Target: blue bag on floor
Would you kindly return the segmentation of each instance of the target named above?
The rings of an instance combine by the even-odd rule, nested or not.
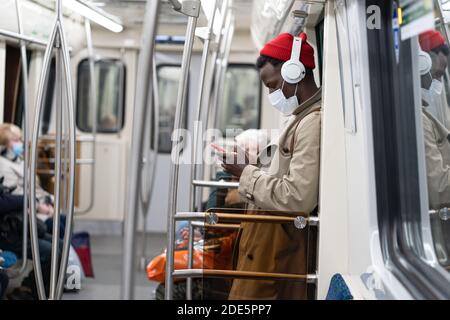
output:
[[[330,282],[330,286],[326,297],[326,300],[353,300],[353,297],[348,287],[343,278],[340,274],[335,274],[332,278]]]

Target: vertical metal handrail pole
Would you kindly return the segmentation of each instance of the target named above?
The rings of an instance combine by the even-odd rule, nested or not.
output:
[[[56,61],[55,65],[56,67],[55,72],[56,76],[55,80],[56,108],[56,130],[55,167],[55,201],[53,221],[52,242],[51,265],[49,300],[55,300],[56,294],[56,286],[58,275],[57,273],[58,269],[59,237],[61,198],[61,187],[62,189],[61,180],[61,156],[62,130],[62,107],[63,109],[62,92],[63,88],[62,81],[62,69],[61,71],[62,57],[60,51],[60,43],[57,43]]]
[[[142,147],[144,119],[144,114],[147,102],[150,79],[153,56],[158,18],[158,13],[160,5],[160,1],[147,1],[145,17],[143,28],[143,34],[142,45],[138,63],[137,83],[133,123],[132,146],[131,145],[128,191],[128,205],[125,217],[122,276],[122,299],[128,300],[133,298],[134,294],[135,243],[136,215],[140,182],[140,172],[142,157]]]
[[[58,275],[59,243],[59,231],[60,221],[62,177],[61,176],[61,147],[63,131],[62,130],[62,119],[63,97],[62,92],[63,88],[62,79],[62,72],[61,39],[61,27],[60,23],[62,15],[61,1],[56,1],[56,12],[58,31],[56,41],[55,71],[56,79],[55,77],[56,111],[56,130],[55,165],[55,201],[53,221],[52,242],[51,263],[49,300],[55,300]]]
[[[193,269],[193,262],[194,242],[194,227],[191,220],[188,222],[189,227],[188,246],[188,269]],[[192,300],[192,281],[193,281],[192,277],[187,277],[186,280],[187,281],[186,286],[186,299],[188,300]]]
[[[31,145],[30,152],[30,193],[27,198],[33,201],[29,201],[30,207],[30,235],[33,260],[33,266],[35,274],[36,286],[39,298],[39,299],[44,300],[46,299],[46,294],[43,280],[38,240],[37,223],[35,194],[36,196],[36,173],[37,151],[37,145],[44,99],[44,89],[48,80],[53,47],[59,28],[58,24],[55,22],[44,56],[43,65],[39,82],[36,102]]]
[[[175,139],[172,145],[172,161],[170,173],[169,190],[169,206],[168,229],[168,238],[166,258],[165,293],[165,300],[171,300],[173,296],[173,281],[174,259],[175,225],[175,216],[177,208],[179,163],[180,153],[177,148]],[[174,126],[174,133],[182,127],[182,122],[186,101],[186,95],[192,52],[195,36],[195,32],[198,16],[198,11],[196,15],[189,16],[186,32],[186,40],[183,53],[181,77],[179,85]],[[190,4],[198,10],[200,5],[200,1],[192,1]]]
[[[66,222],[59,272],[59,276],[57,284],[56,298],[61,299],[63,291],[64,283],[68,261],[73,225],[74,203],[75,181],[76,149],[75,115],[74,112],[74,98],[72,88],[72,82],[69,49],[64,32],[62,17],[62,12],[60,11],[59,27],[60,29],[60,40],[61,46],[60,51],[62,54],[64,81],[67,106],[67,112],[69,127],[69,132],[68,136],[69,140],[69,150],[67,150],[70,155],[69,162],[69,175],[68,184],[69,188],[67,204]],[[59,239],[55,239],[55,233],[53,236],[53,241],[59,241]]]
[[[444,31],[445,36],[446,38],[447,44],[450,44],[450,32],[448,26],[445,22],[444,16],[443,13],[443,9],[442,4],[440,0],[435,0],[435,1],[437,4],[438,11],[440,23]]]
[[[194,123],[194,132],[192,141],[193,145],[191,157],[191,167],[189,189],[189,206],[192,211],[195,211],[195,205],[194,201],[195,197],[196,189],[192,182],[195,178],[197,174],[197,156],[199,143],[203,146],[201,134],[205,131],[206,127],[203,123],[201,118],[202,114],[203,98],[208,61],[211,39],[213,32],[213,28],[215,20],[217,5],[217,0],[214,0],[213,13],[208,25],[208,29],[207,36],[204,42],[201,64],[198,100],[195,122]],[[186,289],[186,297],[188,300],[192,300],[192,278],[187,276]],[[192,251],[193,241],[189,243],[188,268],[192,268]],[[189,222],[189,232],[191,232],[191,222]],[[202,207],[198,207],[197,210],[201,212]],[[189,234],[189,239],[191,240],[191,234]],[[203,161],[203,156],[200,160]]]
[[[28,205],[29,183],[28,185],[29,177],[29,139],[28,135],[29,125],[29,114],[28,91],[28,66],[26,48],[26,44],[24,41],[20,41],[21,64],[22,78],[23,102],[23,126],[24,154],[24,172],[23,183],[24,187],[23,208],[23,225],[22,264],[18,273],[18,276],[24,274],[27,264],[28,227]],[[23,26],[19,3],[19,0],[15,1],[18,26],[18,30],[20,35],[24,34]]]
[[[154,188],[155,182],[154,176],[156,171],[159,148],[159,96],[157,78],[157,69],[155,56],[153,56],[152,67],[152,76],[151,89],[149,93],[151,95],[150,100],[152,104],[152,108],[148,108],[146,109],[151,120],[152,112],[153,109],[153,123],[149,132],[148,137],[151,137],[151,132],[153,129],[153,153],[154,155],[151,164],[151,171],[147,178],[149,184],[147,194],[145,195],[141,192],[141,196],[143,217],[143,232],[142,239],[143,243],[142,248],[141,263],[142,269],[145,269],[147,246],[147,223],[146,223],[151,200]],[[141,191],[145,188],[141,184]],[[148,162],[150,157],[149,156],[147,160]],[[150,156],[150,151],[148,155]]]
[[[197,159],[198,147],[199,142],[198,141],[200,133],[204,132],[204,128],[201,117],[202,115],[203,96],[205,85],[206,72],[212,34],[215,18],[215,13],[217,6],[217,0],[213,0],[214,2],[214,9],[212,17],[208,23],[208,31],[206,39],[204,41],[201,63],[199,89],[196,113],[196,116],[194,124],[194,133],[192,142],[193,146],[191,157],[191,173],[190,180],[191,182],[195,179],[196,175],[197,168],[196,163]],[[190,182],[189,191],[189,206],[192,211],[195,211],[195,204],[194,202],[196,189]],[[201,208],[198,208],[198,211],[201,211]]]
[[[57,76],[61,81],[56,92],[57,96],[57,114],[56,147],[55,176],[56,180],[54,224],[52,238],[52,259],[51,268],[50,299],[60,300],[62,295],[68,260],[72,230],[74,207],[75,165],[76,160],[74,103],[73,98],[70,59],[68,46],[63,25],[62,0],[58,0],[56,4],[56,11],[57,41],[56,71]],[[69,148],[64,150],[64,154],[69,155],[69,171],[68,178],[62,187],[61,156],[61,147],[63,135],[63,117],[66,113],[68,124],[68,137],[67,137]],[[61,256],[59,260],[59,231],[61,207],[61,191],[63,190],[64,211],[66,209],[66,219],[65,230],[61,252]],[[65,94],[66,105],[64,104],[63,95]],[[58,261],[59,263],[59,273],[58,270]],[[65,158],[63,162],[67,162]]]
[[[211,116],[212,123],[214,128],[216,126],[217,118],[217,112],[221,109],[223,102],[223,88],[225,84],[225,77],[228,65],[229,58],[231,49],[231,45],[233,41],[234,29],[234,15],[231,7],[229,14],[229,20],[227,23],[227,32],[225,40],[225,45],[222,58],[220,61],[219,70],[219,80],[217,84],[217,89],[215,92],[213,107],[213,112]]]
[[[216,61],[218,57],[220,57],[221,48],[221,44],[223,36],[223,29],[227,21],[226,16],[227,18],[228,7],[230,4],[230,0],[223,0],[221,10],[221,19],[219,24],[220,28],[219,33],[216,37],[215,43],[216,47],[213,52],[211,60],[213,65],[211,66],[211,70],[210,74],[208,78],[208,85],[207,90],[203,90],[206,92],[206,98],[202,100],[206,103],[206,107],[202,116],[202,122],[204,125],[205,130],[209,128],[208,123],[209,116],[211,107],[210,100],[211,102],[211,89],[213,84],[214,74],[216,70]],[[202,201],[202,192],[203,188],[199,187],[198,188],[194,188],[195,192],[194,193],[195,204],[193,205],[200,208]],[[199,180],[203,179],[204,166],[202,162],[200,165],[196,166],[194,178]],[[204,149],[204,144],[201,140],[202,150]]]
[[[85,28],[86,38],[89,60],[90,88],[91,118],[92,116],[92,131],[91,133],[93,141],[92,142],[92,156],[93,162],[91,167],[90,184],[89,203],[86,209],[74,211],[78,215],[85,214],[92,210],[94,204],[95,194],[95,184],[96,162],[97,129],[97,116],[98,110],[97,95],[95,73],[95,56],[92,37],[91,25],[89,19],[85,19]]]

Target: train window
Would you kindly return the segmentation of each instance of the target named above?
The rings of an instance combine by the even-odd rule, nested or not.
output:
[[[421,77],[422,111],[422,121],[424,136],[428,194],[428,202],[431,227],[435,251],[438,261],[449,273],[450,271],[450,166],[450,142],[449,138],[450,120],[449,100],[450,96],[449,73],[448,69],[450,54],[449,44],[445,40],[445,30],[438,23],[436,30],[420,35],[419,44],[431,59],[431,70]],[[430,41],[431,37],[441,34],[440,43]]]
[[[174,128],[175,114],[176,109],[179,80],[181,76],[181,65],[165,65],[157,65],[157,75],[159,99],[159,108],[160,106],[159,115],[160,118],[159,123],[159,132],[158,149],[159,153],[171,153],[172,145],[171,136]],[[183,122],[185,127],[187,127],[187,118],[186,116],[188,107],[186,104]]]
[[[3,121],[9,123],[13,123],[19,126],[23,125],[22,124],[24,97],[21,59],[20,48],[15,46],[6,45],[6,59],[5,84],[4,107],[4,117]],[[27,65],[29,66],[31,55],[31,51],[27,50]]]
[[[121,61],[114,59],[104,59],[95,61],[95,73],[97,93],[97,131],[101,133],[117,133],[122,129],[124,124],[125,86],[125,66]],[[77,126],[81,131],[88,132],[92,132],[92,115],[90,99],[90,82],[89,59],[84,59],[79,63],[78,68],[77,103],[77,109],[76,116]]]
[[[323,60],[323,53],[324,33],[324,18],[322,18],[315,28],[316,32],[317,46],[318,64],[319,70],[319,75],[320,83],[322,83]]]
[[[261,102],[261,83],[258,71],[254,65],[246,64],[230,64],[226,72],[223,99],[223,106],[219,112],[217,120],[218,128],[225,134],[227,129],[239,130],[256,129],[260,128]]]
[[[46,135],[49,131],[51,122],[51,116],[52,112],[53,102],[55,91],[56,66],[56,61],[53,57],[50,65],[50,69],[49,76],[45,90],[44,104],[41,127],[42,134]]]
[[[379,235],[384,259],[390,270],[415,299],[436,299],[450,296],[450,288],[448,279],[442,269],[450,269],[450,220],[447,214],[450,203],[450,149],[449,132],[446,127],[444,112],[448,109],[442,84],[442,80],[447,72],[448,59],[450,52],[444,36],[435,30],[429,30],[409,39],[401,40],[399,32],[394,32],[396,20],[392,18],[397,11],[397,2],[392,0],[367,0],[366,6],[376,5],[381,9],[381,28],[368,29],[367,33],[371,92],[373,138]],[[436,267],[430,262],[428,236],[423,234],[430,218],[436,257],[443,268]]]

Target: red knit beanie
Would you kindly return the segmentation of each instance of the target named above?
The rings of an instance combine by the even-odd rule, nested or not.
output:
[[[289,33],[282,33],[277,37],[266,44],[260,52],[260,55],[270,57],[279,60],[284,61],[288,61],[291,56],[292,47],[293,43],[293,35]],[[303,39],[300,60],[306,68],[313,69],[315,68],[314,51],[312,47],[307,41],[307,35],[303,32],[299,35]]]
[[[441,33],[437,31],[433,30],[429,30],[419,35],[419,42],[421,47],[423,51],[428,52],[444,44],[445,44],[445,40]]]

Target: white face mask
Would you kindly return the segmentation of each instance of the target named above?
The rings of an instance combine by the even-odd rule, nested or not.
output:
[[[271,104],[274,107],[283,114],[286,115],[291,115],[294,110],[298,107],[299,103],[296,95],[297,93],[298,84],[297,84],[294,95],[292,97],[286,98],[282,90],[284,86],[284,80],[281,89],[279,89],[268,95]]]
[[[441,96],[443,89],[443,82],[436,79],[432,79],[432,82],[429,89],[422,88],[422,98],[428,105],[426,108],[429,113],[433,115],[436,119],[442,123],[444,123],[444,117],[442,107],[442,103]],[[430,76],[431,78],[431,73]]]
[[[442,81],[436,80],[438,79],[433,79],[429,90],[434,92],[438,95],[440,95],[442,93],[443,89],[443,85]]]

